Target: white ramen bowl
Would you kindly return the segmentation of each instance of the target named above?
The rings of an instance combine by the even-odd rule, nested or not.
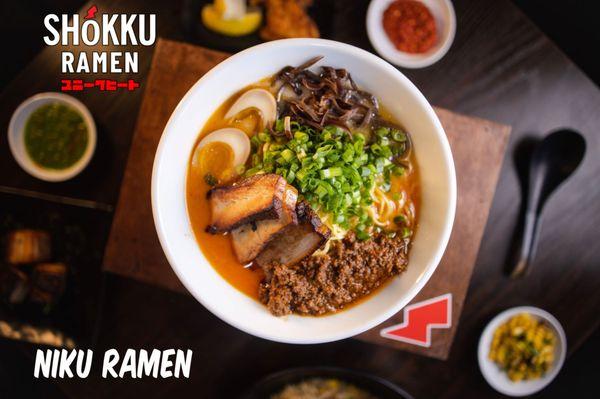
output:
[[[346,44],[321,39],[288,39],[261,44],[232,56],[215,67],[200,79],[186,94],[173,112],[165,128],[155,156],[152,180],[152,201],[154,221],[162,247],[174,271],[191,294],[210,311],[229,324],[252,335],[280,342],[303,344],[329,342],[354,336],[378,325],[402,309],[424,286],[435,270],[445,250],[453,225],[456,201],[456,182],[454,165],[448,141],[438,118],[420,91],[401,73],[387,62],[368,52]],[[375,94],[412,136],[417,161],[419,166],[422,194],[418,228],[414,238],[407,270],[365,301],[338,313],[320,317],[291,316],[277,317],[271,315],[265,306],[239,291],[223,278],[208,262],[195,239],[186,206],[186,173],[190,156],[199,133],[213,112],[230,96],[244,87],[277,72],[286,65],[298,65],[317,55],[326,57],[316,65],[328,65],[348,69],[357,83],[363,88]]]

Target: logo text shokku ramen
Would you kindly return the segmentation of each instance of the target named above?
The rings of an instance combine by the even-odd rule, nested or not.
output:
[[[49,14],[44,19],[44,24],[49,34],[43,37],[45,43],[50,46],[62,45],[66,50],[61,52],[61,69],[63,73],[137,73],[139,63],[137,51],[118,51],[121,46],[152,46],[156,39],[156,14],[96,14],[97,8],[93,5],[82,20],[79,15],[63,15]],[[93,51],[85,51],[86,47],[98,46]]]

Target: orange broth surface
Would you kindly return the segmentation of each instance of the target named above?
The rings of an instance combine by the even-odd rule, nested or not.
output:
[[[237,127],[246,130],[236,123],[229,123],[224,117],[230,107],[241,94],[249,89],[257,87],[269,89],[269,79],[264,79],[256,84],[248,86],[228,99],[216,110],[203,127],[194,146],[188,162],[188,169],[186,185],[186,198],[189,217],[195,237],[204,255],[210,263],[223,278],[240,291],[254,299],[258,299],[258,287],[264,276],[262,269],[249,265],[242,265],[235,256],[229,235],[207,233],[205,229],[210,224],[211,218],[210,207],[206,195],[210,188],[199,171],[195,171],[191,166],[191,158],[195,148],[203,137],[216,130],[226,127]],[[417,219],[420,196],[418,173],[413,153],[410,157],[411,170],[402,176],[392,178],[390,192],[397,192],[402,190],[406,192],[415,209],[415,219]],[[384,119],[392,121],[394,120],[386,109],[381,109],[380,114]],[[367,295],[355,301],[352,305],[359,303],[371,295]],[[414,223],[413,232],[417,229]],[[386,284],[382,284],[376,291]]]

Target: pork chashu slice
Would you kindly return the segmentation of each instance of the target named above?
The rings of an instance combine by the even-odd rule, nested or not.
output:
[[[298,224],[289,227],[282,233],[269,242],[256,259],[256,263],[263,268],[267,272],[270,265],[276,263],[286,265],[294,264],[311,255],[324,244],[330,236],[331,232],[329,228],[323,224],[318,216],[305,201],[300,201],[296,207],[296,212],[298,220]]]
[[[287,185],[284,194],[284,202],[281,217],[277,219],[257,221],[242,225],[231,232],[233,248],[235,253],[240,263],[246,264],[254,260],[267,244],[279,234],[285,234],[286,228],[297,224],[296,207],[298,195],[297,189],[290,185]]]
[[[207,232],[215,234],[230,231],[240,226],[248,223],[262,220],[279,219],[282,214],[284,192],[287,185],[285,178],[275,174],[259,174],[242,180],[232,185],[216,187],[210,190],[207,194],[211,209],[211,223],[207,228]]]

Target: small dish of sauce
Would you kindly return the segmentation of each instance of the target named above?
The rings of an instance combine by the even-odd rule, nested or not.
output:
[[[396,0],[390,4],[384,12],[383,17],[383,26],[387,35],[397,49],[409,53],[424,53],[428,51],[436,44],[437,38],[437,33],[435,20],[430,10],[421,2],[414,0]]]
[[[77,175],[87,166],[94,152],[96,143],[96,128],[92,117],[89,111],[81,102],[70,96],[60,93],[42,93],[28,99],[18,107],[10,121],[8,135],[11,151],[15,159],[24,170],[35,177],[48,181],[64,181]]]
[[[381,56],[396,65],[408,68],[421,68],[429,66],[441,59],[448,51],[453,41],[456,28],[456,18],[453,6],[450,0],[372,0],[369,6],[367,14],[367,33],[372,45]]]
[[[59,103],[50,103],[40,107],[31,113],[25,125],[25,147],[30,158],[41,167],[51,169],[65,169],[75,164],[83,155],[88,144],[88,129],[80,113],[69,106]]]

